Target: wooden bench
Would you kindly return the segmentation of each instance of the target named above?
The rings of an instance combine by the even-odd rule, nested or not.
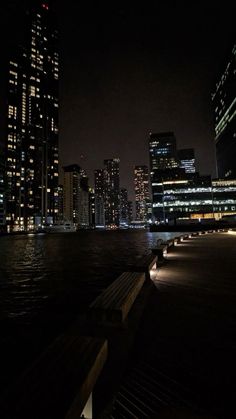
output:
[[[156,268],[156,266],[158,258],[156,255],[152,254],[148,254],[141,258],[137,260],[137,261],[134,265],[130,265],[129,268],[130,271],[144,272],[147,280],[151,279],[150,278],[150,271],[155,268]]]
[[[93,320],[101,322],[123,322],[127,316],[136,298],[144,283],[145,279],[144,273],[136,272],[125,272],[121,275],[107,288],[95,299],[95,301],[90,304],[88,312],[88,320]]]
[[[90,337],[81,337],[69,335],[62,335],[51,344],[47,349],[4,396],[0,402],[0,406],[1,418],[8,419],[72,419],[79,418],[82,413],[105,362],[107,357],[107,341],[103,339],[99,339]]]

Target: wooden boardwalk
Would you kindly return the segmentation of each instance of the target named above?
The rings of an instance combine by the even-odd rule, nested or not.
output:
[[[142,318],[133,348],[132,359],[113,405],[112,418],[154,418],[191,417],[222,418],[236,417],[235,394],[236,360],[236,234],[222,233],[213,233],[190,238],[179,244],[167,255],[167,263],[160,267],[154,279],[155,289],[151,294]]]

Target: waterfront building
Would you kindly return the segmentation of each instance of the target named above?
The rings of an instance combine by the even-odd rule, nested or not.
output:
[[[129,217],[128,198],[128,192],[126,188],[121,188],[120,191],[120,226],[127,227],[129,224]]]
[[[5,216],[5,164],[3,148],[0,143],[0,232],[5,230],[5,225],[6,221]]]
[[[9,63],[8,82],[8,101],[6,152],[7,211],[6,218],[9,229],[17,231],[22,230],[28,231],[45,222],[52,223],[58,215],[58,81],[59,74],[58,33],[55,24],[55,19],[51,9],[46,3],[34,2],[31,9],[27,11],[25,22],[21,22],[25,32],[21,45],[12,56]]]
[[[177,152],[179,164],[179,167],[184,169],[186,173],[194,173],[196,172],[195,161],[195,153],[193,148],[190,148],[186,149],[179,149]]]
[[[104,160],[104,197],[105,219],[105,223],[106,227],[110,228],[119,227],[120,215],[120,170],[119,165],[120,161],[119,158],[115,158],[109,159]]]
[[[80,173],[79,191],[78,194],[78,226],[80,229],[89,228],[89,193],[88,178],[84,170],[82,169],[81,168]]]
[[[215,91],[212,95],[212,102],[214,111],[215,129],[215,137],[216,155],[218,175],[219,178],[236,178],[236,166],[235,162],[236,158],[236,43],[232,50],[228,60],[221,75],[216,85]]]
[[[62,221],[64,217],[63,216],[63,185],[58,185],[58,217],[58,221]]]
[[[139,221],[147,221],[148,219],[148,204],[150,203],[149,180],[149,174],[148,167],[144,165],[134,166],[134,180],[135,194],[136,216],[136,220]]]
[[[63,215],[65,220],[72,222],[76,225],[78,225],[79,219],[79,195],[80,185],[81,169],[79,165],[75,164],[63,167],[64,172],[63,187]]]
[[[161,170],[170,169],[178,167],[177,155],[176,144],[176,140],[175,136],[173,132],[164,132],[162,133],[150,133],[149,138],[149,147],[150,165],[151,179],[155,170]]]
[[[128,224],[130,225],[134,218],[133,215],[133,201],[128,201]]]
[[[94,190],[93,188],[89,188],[89,227],[94,229],[95,227],[95,195]]]
[[[193,176],[192,175],[179,177],[178,179],[158,181],[153,184],[154,193],[153,196],[153,213],[157,221],[169,222],[179,220],[221,219],[222,216],[236,214],[236,180],[220,180],[218,179],[212,180],[210,176]]]
[[[105,220],[104,201],[105,197],[104,180],[104,170],[102,169],[96,169],[94,173],[95,196],[95,223],[96,227],[100,227],[104,228],[105,226]]]

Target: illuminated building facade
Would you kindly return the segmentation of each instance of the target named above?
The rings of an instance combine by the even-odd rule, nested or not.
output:
[[[176,144],[176,140],[175,136],[173,132],[165,132],[163,133],[150,133],[149,138],[149,146],[150,164],[151,178],[155,170],[161,170],[170,169],[178,167],[177,156]]]
[[[188,149],[182,149],[178,150],[177,155],[178,155],[179,167],[185,170],[186,173],[194,173],[196,172],[195,161],[195,156],[194,149],[192,148]]]
[[[81,170],[79,165],[76,164],[63,167],[64,172],[63,187],[63,216],[66,221],[73,222],[76,226],[79,222],[79,201],[80,179],[80,174]]]
[[[113,159],[108,159],[104,160],[104,193],[105,223],[106,227],[111,228],[115,227],[119,227],[120,217],[120,161],[118,157]]]
[[[0,232],[4,230],[5,228],[5,183],[5,175],[4,177],[5,171],[5,163],[3,149],[0,143]]]
[[[9,62],[7,133],[6,167],[7,197],[7,223],[10,230],[30,230],[45,222],[52,223],[58,215],[58,79],[59,75],[58,71],[58,33],[55,27],[54,15],[46,3],[35,2],[36,6],[29,11],[24,25],[25,35],[21,46]]]
[[[135,166],[134,169],[134,180],[135,194],[136,216],[136,220],[139,221],[147,221],[148,219],[148,205],[150,201],[149,182],[149,174],[148,167],[143,165],[141,166]]]
[[[212,101],[214,110],[215,130],[215,135],[216,155],[218,174],[218,178],[236,178],[236,163],[235,165],[236,157],[236,43],[232,50],[230,57],[223,73],[220,79],[216,85],[216,89],[212,96]]]
[[[194,219],[211,218],[220,219],[223,215],[236,214],[236,180],[218,180],[220,179],[211,180],[210,176],[188,176],[177,179],[160,181],[154,184],[153,209],[156,220],[168,222],[172,220],[183,219]]]
[[[89,226],[94,229],[96,225],[95,222],[95,208],[96,210],[95,203],[95,195],[94,190],[95,189],[89,188]]]
[[[96,169],[94,173],[95,194],[95,226],[97,227],[101,227],[101,228],[105,227],[105,220],[104,201],[105,197],[104,180],[104,170],[102,169]]]
[[[128,198],[128,192],[126,188],[121,188],[120,191],[120,226],[128,226],[129,222],[129,217]]]

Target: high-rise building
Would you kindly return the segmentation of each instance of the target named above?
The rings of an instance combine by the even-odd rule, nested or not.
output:
[[[89,228],[89,194],[88,177],[83,169],[81,169],[80,172],[79,194],[78,197],[78,226],[80,229]]]
[[[79,197],[81,170],[77,164],[72,164],[74,165],[64,166],[63,193],[63,215],[65,220],[72,222],[77,225],[79,221]]]
[[[46,222],[53,222],[58,214],[58,82],[59,72],[58,35],[52,10],[47,4],[35,1],[26,15],[26,21],[21,23],[25,31],[21,46],[11,58],[9,64],[8,97],[7,134],[6,167],[7,195],[7,223],[12,230],[31,230],[39,224]]]
[[[120,226],[128,226],[129,222],[129,217],[128,198],[128,192],[126,188],[121,188],[120,191]]]
[[[150,162],[150,166],[151,178],[154,171],[157,170],[161,170],[170,169],[178,167],[177,156],[176,144],[176,140],[175,136],[173,132],[166,132],[162,133],[150,133],[149,138],[149,148]]]
[[[188,148],[190,149],[181,149],[177,151],[179,163],[179,167],[184,169],[186,173],[194,173],[196,172],[195,161],[195,153],[193,148]]]
[[[94,171],[95,189],[95,223],[96,227],[105,227],[105,220],[104,201],[105,197],[104,180],[104,170],[102,169],[98,169]]]
[[[214,109],[215,129],[215,135],[216,155],[218,174],[219,178],[236,178],[236,166],[235,162],[236,158],[236,43],[233,48],[224,70],[216,86],[215,92],[212,95],[212,101]]]
[[[103,161],[105,166],[104,171],[104,184],[105,198],[104,202],[105,212],[105,223],[107,227],[118,227],[120,219],[120,195],[119,197],[120,189],[120,174],[119,165],[120,161],[119,158],[115,158],[111,159],[107,159]]]
[[[91,188],[89,188],[89,227],[94,229],[96,225],[95,222],[95,194],[93,189]]]
[[[149,182],[149,174],[148,167],[144,165],[140,165],[142,166],[135,166],[134,169],[134,179],[135,193],[136,215],[136,220],[139,221],[147,221],[148,219],[148,205],[150,201]]]
[[[5,225],[5,181],[5,175],[4,177],[5,171],[5,164],[3,148],[0,143],[0,232],[5,230]]]
[[[128,224],[130,225],[133,221],[134,218],[133,213],[133,201],[128,201]]]

